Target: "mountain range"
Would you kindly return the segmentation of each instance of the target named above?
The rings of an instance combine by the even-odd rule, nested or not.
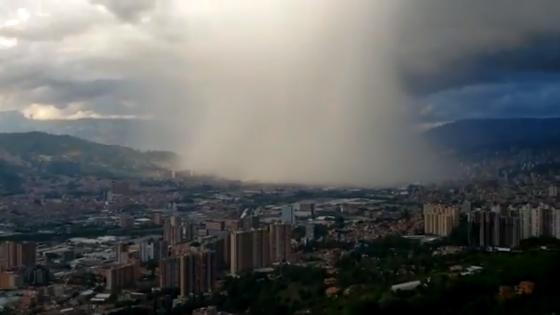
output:
[[[430,129],[424,135],[434,146],[462,154],[472,153],[482,150],[506,149],[512,147],[538,148],[549,147],[560,147],[560,118],[513,118],[509,119],[472,119],[455,121]],[[165,130],[165,125],[157,121],[136,119],[90,119],[68,120],[35,120],[26,118],[23,114],[17,111],[0,112],[0,133],[18,133],[36,131],[60,135],[68,135],[103,144],[124,146],[142,150],[171,150],[176,146],[172,143],[173,137],[170,131]]]
[[[165,125],[153,120],[143,119],[87,119],[65,120],[40,120],[28,119],[20,111],[6,111],[0,113],[0,133],[22,133],[35,131],[58,135],[68,135],[99,143],[105,144],[125,146],[142,150],[168,150],[172,149],[172,143],[168,141],[164,142],[160,141],[162,139],[172,139],[171,133],[165,129]]]
[[[27,133],[8,133],[0,134],[0,192],[6,192],[17,191],[23,178],[34,176],[46,177],[53,176],[91,176],[113,178],[153,176],[160,176],[177,167],[179,159],[174,153],[163,151],[141,151],[121,146],[100,144],[70,136],[54,135],[38,132],[31,132]]]
[[[176,169],[180,158],[174,153],[167,151],[141,151],[138,149],[150,146],[150,142],[135,145],[148,138],[141,136],[151,129],[157,132],[153,122],[140,120],[114,120],[88,119],[68,121],[38,121],[27,119],[18,112],[0,113],[0,191],[8,189],[27,175],[52,176],[79,176],[90,175],[110,177],[148,176],[160,174],[170,169]],[[484,154],[505,153],[522,150],[542,150],[560,152],[560,118],[533,119],[525,118],[522,119],[495,119],[463,120],[449,123],[429,130],[424,133],[425,138],[440,152],[450,153],[460,158],[467,158]],[[41,132],[55,131],[58,135]],[[59,135],[64,132],[70,135]]]

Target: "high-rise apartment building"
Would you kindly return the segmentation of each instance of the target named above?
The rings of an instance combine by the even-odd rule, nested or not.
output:
[[[540,207],[536,207],[538,208],[533,208],[531,212],[531,237],[539,237],[543,235],[544,235],[543,223],[543,209]]]
[[[513,248],[519,246],[521,229],[520,224],[520,219],[515,213],[503,215],[494,211],[486,211],[478,210],[468,214],[468,226],[469,242],[471,246],[483,248],[500,247]]]
[[[129,248],[128,244],[120,243],[122,244],[117,244],[115,248],[115,260],[117,264],[121,265],[128,264],[129,262],[129,254],[128,250]]]
[[[182,242],[194,240],[195,233],[193,225],[189,223],[184,221],[179,217],[175,216],[171,216],[165,220],[164,227],[164,240],[172,246]]]
[[[16,242],[9,241],[1,244],[0,247],[0,268],[3,270],[8,270],[16,268],[33,267],[36,261],[36,247],[35,243],[29,242],[18,243]]]
[[[269,226],[270,240],[270,259],[272,263],[283,262],[288,261],[291,254],[291,238],[292,226],[287,224],[274,224]]]
[[[26,267],[33,267],[36,263],[36,244],[31,242],[24,242],[17,245],[17,266]]]
[[[168,257],[168,245],[166,241],[162,240],[147,240],[149,241],[144,241],[139,244],[139,257],[142,262],[156,261],[157,262],[163,259]]]
[[[282,208],[281,217],[281,219],[282,223],[291,225],[295,225],[296,224],[295,207],[292,205],[287,205]]]
[[[231,237],[232,239],[231,233],[228,233],[224,238],[223,258],[223,262],[224,262],[223,266],[228,269],[229,269],[231,265],[232,251],[232,246]]]
[[[180,277],[179,279],[180,271],[180,259],[176,257],[172,257],[165,259],[161,260],[159,264],[159,276],[160,288],[165,289],[180,289]]]
[[[270,235],[269,230],[265,229],[258,229],[252,231],[252,268],[256,269],[268,267],[270,264]]]
[[[289,261],[291,253],[291,234],[292,230],[291,225],[285,224],[274,224],[265,229],[256,229],[249,231],[241,231],[233,232],[230,236],[230,244],[229,248],[230,256],[230,273],[237,274],[260,268],[268,267],[275,263],[284,262]]]
[[[165,241],[166,241],[172,246],[182,241],[182,220],[177,217],[173,216],[166,219],[164,225],[164,233],[163,237]]]
[[[212,292],[215,288],[217,274],[216,253],[212,251],[201,251],[187,254],[180,257],[180,290],[182,298],[207,292]]]
[[[521,239],[536,238],[545,236],[546,237],[551,237],[560,238],[560,215],[559,210],[543,204],[535,207],[530,205],[525,205],[518,210],[520,221]]]
[[[232,233],[230,238],[231,246],[230,244],[231,249],[230,270],[231,274],[237,274],[249,271],[253,269],[253,250],[253,231],[237,231]]]
[[[40,286],[47,285],[51,279],[51,274],[48,268],[41,266],[35,266],[35,267],[27,269],[24,274],[24,282],[31,285],[36,286]]]
[[[533,209],[528,205],[525,205],[518,210],[520,221],[520,239],[527,239],[533,237],[533,233],[532,228],[533,227],[532,220],[533,217],[532,214]]]
[[[499,231],[500,234],[499,239],[499,247],[514,248],[519,246],[521,240],[520,235],[520,220],[518,216],[506,215],[507,216],[501,215],[499,220],[500,224]]]
[[[560,239],[560,210],[558,209],[553,209],[552,212],[551,225],[552,237],[559,239]]]
[[[423,211],[424,217],[424,233],[430,235],[449,236],[455,227],[459,226],[460,212],[458,208],[441,205],[430,204],[426,204]]]
[[[552,237],[553,235],[553,217],[554,209],[553,209],[549,207],[545,207],[541,209],[542,221],[541,235],[547,237]]]
[[[208,250],[214,251],[216,256],[216,263],[218,271],[222,272],[229,268],[229,255],[231,246],[229,238],[229,234],[219,236],[215,236],[215,239],[209,241],[203,244],[203,249]]]
[[[114,291],[131,288],[135,287],[136,277],[136,266],[133,264],[126,264],[112,267],[106,271],[106,289],[110,291]]]

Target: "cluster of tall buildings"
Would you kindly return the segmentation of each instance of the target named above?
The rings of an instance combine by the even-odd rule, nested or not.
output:
[[[512,213],[503,214],[495,211],[477,210],[468,214],[468,231],[469,245],[482,248],[495,247],[513,248],[518,246],[520,242],[520,218]]]
[[[24,276],[36,266],[36,247],[35,243],[29,242],[20,243],[11,241],[0,243],[0,290],[7,289],[15,289],[19,287],[23,284]],[[41,285],[49,279],[39,279]]]
[[[138,267],[138,263],[158,262],[163,259],[168,257],[169,251],[169,247],[166,241],[159,239],[148,239],[139,243],[136,250],[130,250],[134,247],[132,244],[124,243],[117,244],[114,251],[115,257],[115,264],[111,266],[107,269],[103,269],[106,280],[106,286],[107,290],[114,291],[131,288],[135,286],[139,274]]]
[[[233,232],[230,236],[229,244],[230,252],[230,274],[238,274],[261,268],[269,267],[274,263],[283,262],[288,261],[291,251],[291,245],[290,245],[292,226],[288,224],[273,224],[265,228]]]
[[[551,237],[560,239],[560,209],[556,209],[546,205],[542,204],[536,207],[533,207],[529,205],[525,205],[518,210],[520,219],[520,235],[521,239],[525,239],[533,237]]]
[[[460,212],[459,208],[452,206],[448,206],[437,204],[426,204],[423,209],[424,221],[424,233],[428,235],[449,236],[454,229],[460,224]]]
[[[163,289],[180,289],[180,293],[182,297],[187,297],[192,295],[196,295],[208,292],[212,292],[215,288],[218,270],[217,263],[216,252],[207,250],[192,251],[192,252],[160,261],[160,287]]]
[[[189,222],[184,221],[182,218],[175,216],[171,216],[165,220],[164,225],[164,240],[170,245],[175,245],[182,242],[191,241],[195,235],[194,226]]]
[[[8,270],[32,267],[36,264],[36,247],[35,243],[29,242],[17,243],[19,242],[8,241],[0,244],[0,270]]]
[[[521,240],[540,237],[552,237],[560,239],[560,210],[544,205],[533,207],[529,205],[516,209],[509,208],[503,211],[500,207],[495,207],[490,210],[477,210],[468,214],[468,220],[469,242],[472,246],[483,247],[502,247],[513,248],[518,246]]]
[[[164,240],[152,240],[154,239],[139,243],[139,258],[141,262],[145,263],[150,261],[154,261],[158,262],[160,260],[168,257],[169,247],[167,242]]]
[[[221,235],[213,235],[212,240],[192,247],[188,242],[179,243],[171,246],[170,257],[161,260],[159,264],[159,280],[161,289],[180,289],[182,298],[213,291],[216,287],[216,281],[219,276],[227,272],[233,275],[237,275],[258,269],[270,267],[275,263],[289,261],[291,252],[291,238],[292,226],[288,224],[272,224],[262,228],[252,228],[226,231]],[[215,229],[224,228],[224,224],[219,224],[211,221],[211,226],[216,225]]]

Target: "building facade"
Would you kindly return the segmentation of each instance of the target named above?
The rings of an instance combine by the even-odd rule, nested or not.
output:
[[[423,211],[424,217],[424,233],[428,235],[434,235],[441,236],[445,237],[450,235],[453,230],[459,225],[460,214],[460,210],[456,207],[451,207],[442,205],[430,204],[426,204]]]
[[[106,289],[110,291],[115,291],[132,288],[135,286],[136,278],[136,266],[133,264],[128,264],[126,265],[121,265],[113,267],[107,270],[106,275]]]
[[[29,242],[18,243],[16,242],[8,241],[0,244],[0,268],[3,270],[9,270],[18,268],[22,268],[33,267],[36,262],[36,247],[35,243]]]
[[[216,253],[213,251],[201,251],[199,252],[194,252],[180,257],[180,293],[182,297],[188,297],[192,295],[196,295],[214,291],[217,277],[217,266]]]

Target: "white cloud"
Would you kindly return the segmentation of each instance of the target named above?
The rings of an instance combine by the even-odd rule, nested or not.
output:
[[[18,45],[18,39],[16,38],[4,37],[0,36],[0,49],[7,49],[12,48]]]
[[[136,119],[137,117],[133,115],[103,115],[87,109],[84,109],[82,105],[70,105],[64,108],[59,108],[54,105],[48,104],[36,104],[32,104],[21,110],[21,112],[27,119],[36,120],[68,120],[91,119]]]

